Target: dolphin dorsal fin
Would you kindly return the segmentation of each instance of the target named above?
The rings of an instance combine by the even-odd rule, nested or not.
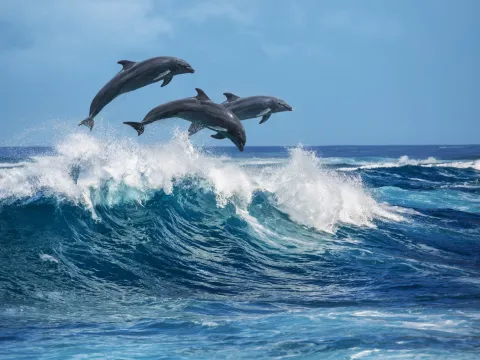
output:
[[[227,99],[227,102],[231,102],[236,100],[240,98],[240,97],[232,93],[229,93],[228,92],[224,93],[224,94]]]
[[[127,70],[132,67],[136,64],[136,62],[127,60],[121,60],[117,62],[117,63],[123,66],[123,70]]]
[[[196,98],[199,100],[210,100],[210,99],[203,90],[199,88],[195,88],[196,92],[197,90],[197,94]]]

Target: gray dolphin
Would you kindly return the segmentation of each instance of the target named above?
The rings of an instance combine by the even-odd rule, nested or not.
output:
[[[97,94],[91,102],[89,116],[78,125],[84,125],[92,129],[94,125],[94,118],[104,107],[118,96],[122,94],[136,90],[143,87],[163,80],[162,87],[167,86],[175,75],[187,73],[195,73],[194,69],[185,61],[179,58],[163,56],[151,58],[140,62],[136,62],[127,60],[121,60],[116,63],[123,65],[123,69],[104,86]]]
[[[210,136],[216,139],[221,139],[228,138],[237,146],[240,151],[243,151],[246,141],[246,136],[244,128],[237,116],[225,107],[210,100],[203,90],[196,88],[197,96],[193,97],[177,100],[163,104],[151,110],[144,118],[141,122],[123,122],[133,127],[140,136],[144,131],[144,126],[159,120],[176,117],[192,122],[189,131],[192,129],[196,132],[204,128],[210,129],[218,133]]]
[[[274,113],[286,111],[293,111],[293,108],[284,101],[278,98],[269,96],[251,96],[242,98],[232,93],[224,93],[227,99],[227,100],[221,104],[234,113],[240,120],[244,120],[258,117],[262,117],[260,124],[266,122],[270,117]],[[192,135],[201,129],[194,129],[192,124],[189,134]]]

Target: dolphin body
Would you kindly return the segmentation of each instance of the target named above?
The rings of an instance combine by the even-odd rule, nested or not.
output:
[[[91,102],[89,116],[78,125],[84,125],[92,130],[94,123],[94,117],[108,104],[117,97],[122,94],[136,90],[143,87],[163,80],[162,87],[168,85],[174,76],[186,73],[195,73],[194,69],[185,61],[179,58],[162,56],[151,58],[140,62],[136,62],[127,60],[120,60],[117,63],[123,66],[122,70],[105,85],[97,94]]]
[[[225,107],[210,100],[202,89],[196,88],[197,96],[173,101],[161,105],[151,110],[141,122],[124,122],[124,124],[130,125],[137,131],[138,135],[142,135],[145,126],[159,120],[170,118],[180,118],[192,122],[190,129],[195,132],[205,128],[210,129],[218,133],[210,136],[216,139],[220,139],[229,138],[237,147],[242,152],[246,142],[246,136],[244,128],[237,116]]]
[[[221,104],[234,113],[240,120],[244,120],[258,117],[262,117],[260,124],[266,122],[270,117],[274,113],[286,111],[293,111],[293,108],[284,101],[278,98],[269,96],[254,96],[242,98],[232,93],[224,93],[227,99],[227,100]],[[189,128],[189,134],[192,135],[202,129],[193,129],[193,123],[190,130]]]

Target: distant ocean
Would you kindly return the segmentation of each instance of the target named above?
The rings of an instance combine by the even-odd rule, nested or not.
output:
[[[124,139],[101,141],[91,135],[68,135],[53,148],[0,148],[0,359],[237,359],[290,358],[310,359],[480,359],[480,146],[354,146],[300,147],[247,147],[242,154],[235,148],[194,148],[182,133],[164,144],[146,146]]]

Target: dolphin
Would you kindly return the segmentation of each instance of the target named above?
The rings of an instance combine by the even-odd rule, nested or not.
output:
[[[186,73],[194,73],[195,71],[187,62],[181,59],[173,57],[162,56],[148,59],[140,62],[136,62],[127,60],[121,60],[117,62],[123,67],[121,71],[106,84],[97,94],[91,102],[89,116],[78,125],[84,125],[92,129],[94,125],[94,118],[102,109],[119,95],[136,90],[143,87],[163,80],[161,87],[168,85],[174,76]]]
[[[221,104],[234,113],[240,120],[244,120],[259,117],[263,118],[259,123],[261,124],[267,121],[273,113],[288,111],[293,111],[293,108],[284,101],[278,98],[269,96],[251,96],[242,98],[232,93],[223,93],[227,99]],[[201,129],[194,129],[192,124],[189,134],[192,135]]]
[[[246,136],[244,128],[237,116],[225,107],[210,100],[202,89],[196,88],[197,96],[193,97],[177,100],[163,104],[151,110],[144,118],[141,122],[123,122],[133,127],[140,136],[144,131],[144,126],[159,120],[170,118],[180,118],[192,122],[190,129],[196,132],[204,128],[211,129],[217,133],[210,136],[216,139],[221,139],[228,138],[235,144],[240,151],[243,151],[246,141]]]

